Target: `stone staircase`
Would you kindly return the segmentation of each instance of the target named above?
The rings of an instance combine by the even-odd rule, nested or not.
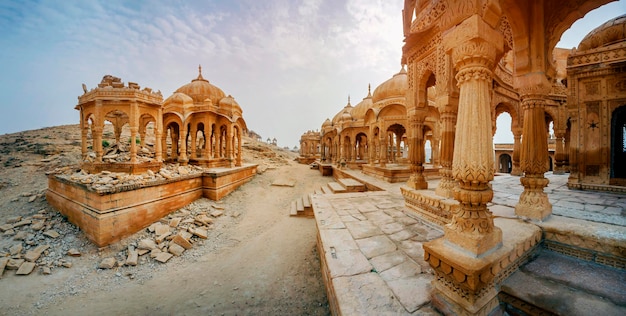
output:
[[[313,217],[313,209],[311,203],[311,194],[307,194],[291,202],[290,211],[290,216]]]
[[[341,178],[336,181],[332,181],[316,190],[313,194],[333,194],[344,193],[363,192],[367,191],[365,184],[350,178]],[[290,206],[290,216],[294,216],[313,217],[313,210],[311,204],[311,194],[307,194],[293,201]]]
[[[626,315],[626,273],[622,270],[564,255],[543,248],[538,255],[522,266],[502,283],[499,299],[509,315]]]

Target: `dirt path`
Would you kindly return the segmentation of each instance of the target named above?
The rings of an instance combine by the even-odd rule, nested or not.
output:
[[[116,270],[100,270],[93,268],[103,256],[103,251],[92,248],[70,269],[57,270],[51,275],[33,275],[26,277],[10,275],[0,280],[0,314],[17,315],[41,314],[56,315],[78,314],[101,315],[197,315],[250,315],[255,314],[288,315],[327,315],[329,312],[316,249],[316,229],[313,219],[288,217],[289,204],[297,197],[310,193],[329,180],[307,166],[291,163],[268,170],[224,199],[222,203],[230,211],[236,211],[242,215],[223,220],[201,246],[166,264],[146,265]],[[275,179],[295,179],[295,187],[270,186]],[[119,251],[114,246],[111,252]]]

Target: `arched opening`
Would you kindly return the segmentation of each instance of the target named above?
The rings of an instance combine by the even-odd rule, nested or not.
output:
[[[498,172],[503,173],[510,173],[512,169],[512,159],[510,155],[508,154],[501,154],[499,158],[499,165]]]
[[[626,105],[624,105],[613,111],[611,123],[611,168],[610,172],[611,178],[610,183],[622,185],[626,184],[626,109]]]
[[[366,160],[367,158],[368,149],[367,140],[367,136],[363,133],[358,133],[355,140],[356,150],[356,160]]]
[[[387,130],[388,136],[387,161],[393,163],[397,163],[402,156],[402,149],[401,144],[402,140],[406,133],[405,127],[400,124],[392,124]]]
[[[502,112],[497,116],[496,121],[496,128],[495,133],[493,139],[493,144],[512,144],[514,139],[513,134],[511,130],[512,126],[512,119],[511,115],[507,112]]]
[[[432,160],[432,147],[431,142],[430,140],[426,140],[424,146],[424,150],[425,156],[424,163],[426,163],[430,164]]]

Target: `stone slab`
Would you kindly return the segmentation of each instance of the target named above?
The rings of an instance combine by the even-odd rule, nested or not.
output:
[[[384,272],[386,270],[405,262],[409,258],[401,251],[396,251],[378,256],[371,259],[370,262],[378,273]]]
[[[336,297],[341,315],[407,315],[409,314],[383,280],[376,273],[366,273],[350,277],[342,277],[334,279],[335,291]]]
[[[375,225],[369,221],[352,221],[344,223],[354,239],[360,239],[379,235],[383,234],[382,230]]]
[[[397,248],[396,244],[383,234],[379,236],[375,236],[362,239],[356,240],[357,244],[363,253],[367,258],[371,258],[395,251]]]

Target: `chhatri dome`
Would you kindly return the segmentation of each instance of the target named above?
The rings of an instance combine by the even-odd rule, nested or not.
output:
[[[349,116],[353,108],[350,102],[350,98],[348,95],[348,101],[347,105],[334,116],[332,120],[333,125],[335,125],[337,124],[344,119],[349,119],[347,118],[349,117],[344,117],[344,113],[347,113]],[[351,119],[351,115],[349,118],[350,119]]]
[[[175,93],[182,93],[190,97],[194,100],[194,103],[203,103],[206,99],[210,99],[213,104],[217,105],[220,100],[227,95],[219,88],[211,84],[208,80],[204,79],[201,72],[202,70],[201,66],[199,66],[199,73],[197,78],[192,80],[192,82],[185,85],[176,90]]]
[[[406,92],[408,88],[407,73],[403,66],[401,71],[395,75],[391,78],[381,84],[375,89],[371,100],[375,103],[382,100],[397,97],[405,97]]]
[[[360,102],[355,106],[351,112],[352,117],[356,120],[360,120],[364,118],[367,111],[371,108],[372,108],[373,104],[371,92],[371,87],[372,86],[368,85],[368,95]]]
[[[626,15],[622,15],[606,22],[589,33],[585,36],[578,46],[578,50],[582,51],[610,45],[622,41],[626,38]]]

